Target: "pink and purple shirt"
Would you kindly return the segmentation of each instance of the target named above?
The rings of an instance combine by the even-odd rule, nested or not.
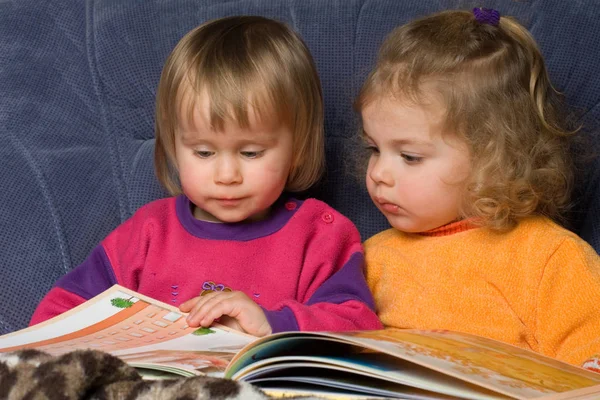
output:
[[[82,264],[60,279],[38,306],[30,323],[35,324],[73,308],[115,284],[119,284],[148,296],[176,306],[209,290],[237,290],[243,292],[263,308],[274,333],[293,330],[350,330],[377,329],[383,327],[374,312],[374,303],[363,274],[363,255],[359,233],[351,221],[321,201],[310,199],[303,201],[293,199],[279,200],[273,207],[269,218],[257,222],[215,223],[197,220],[193,216],[191,203],[185,196],[157,200],[142,207],[130,218],[112,232],[96,247]]]

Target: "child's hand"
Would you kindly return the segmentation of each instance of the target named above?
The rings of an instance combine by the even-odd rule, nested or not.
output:
[[[209,326],[217,319],[223,316],[227,316],[231,318],[224,318],[218,322],[237,330],[243,331],[255,336],[264,336],[269,334],[273,331],[262,309],[250,298],[240,291],[225,292],[221,291],[215,291],[202,296],[193,298],[181,304],[179,308],[183,312],[189,312],[186,322],[190,327],[201,326],[205,327]]]

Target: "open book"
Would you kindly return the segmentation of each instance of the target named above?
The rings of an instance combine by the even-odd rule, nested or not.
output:
[[[62,315],[35,326],[0,337],[0,353],[25,348],[36,348],[57,356],[76,349],[89,348],[108,352],[121,358],[139,370],[142,375],[152,378],[206,374],[251,382],[271,393],[286,394],[315,394],[339,398],[386,397],[409,399],[600,399],[600,375],[544,356],[493,340],[454,332],[387,329],[383,330],[339,333],[291,332],[256,338],[220,325],[199,329],[186,326],[184,315],[176,308],[115,285],[107,291]]]

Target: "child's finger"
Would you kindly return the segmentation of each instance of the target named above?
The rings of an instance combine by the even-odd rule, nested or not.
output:
[[[223,325],[233,329],[236,330],[240,331],[245,332],[245,331],[238,321],[237,319],[224,315],[220,317],[218,321],[220,325]]]
[[[229,315],[231,312],[231,298],[233,294],[226,292],[218,292],[220,293],[213,296],[198,307],[197,312],[194,316],[194,322],[198,322],[202,326],[209,326],[217,319],[224,315]]]
[[[219,318],[222,314],[212,311],[221,300],[218,300],[224,296],[224,292],[213,292],[201,297],[200,300],[195,304],[187,318],[188,325],[193,326],[210,326],[215,319]]]
[[[198,315],[204,304],[213,297],[217,294],[213,292],[214,293],[209,293],[205,295],[197,297],[186,302],[186,306],[188,309],[188,315],[186,319],[187,324],[192,327],[199,326],[200,319]]]
[[[179,307],[180,311],[185,312],[190,312],[194,306],[201,298],[202,297],[198,296],[190,299],[180,304]]]

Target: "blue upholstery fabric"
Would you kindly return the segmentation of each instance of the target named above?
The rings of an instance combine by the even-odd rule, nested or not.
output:
[[[594,2],[553,0],[518,2],[510,0],[257,0],[253,1],[189,0],[90,0],[84,1],[0,0],[0,255],[2,262],[0,281],[0,334],[25,327],[38,301],[61,275],[76,267],[106,234],[143,204],[165,195],[155,179],[152,166],[154,97],[163,61],[179,39],[189,30],[208,19],[237,14],[256,14],[279,19],[293,26],[304,37],[317,62],[325,94],[328,170],[323,184],[309,193],[325,200],[355,221],[364,239],[388,226],[372,204],[358,179],[346,168],[357,158],[348,147],[357,130],[357,119],[350,105],[373,62],[378,45],[394,26],[444,8],[492,7],[517,18],[529,27],[541,46],[557,89],[563,92],[584,125],[584,132],[591,140],[585,147],[596,150],[600,112],[599,41],[595,36],[600,29],[600,13]],[[600,251],[599,165],[590,161],[580,168],[571,227]]]

